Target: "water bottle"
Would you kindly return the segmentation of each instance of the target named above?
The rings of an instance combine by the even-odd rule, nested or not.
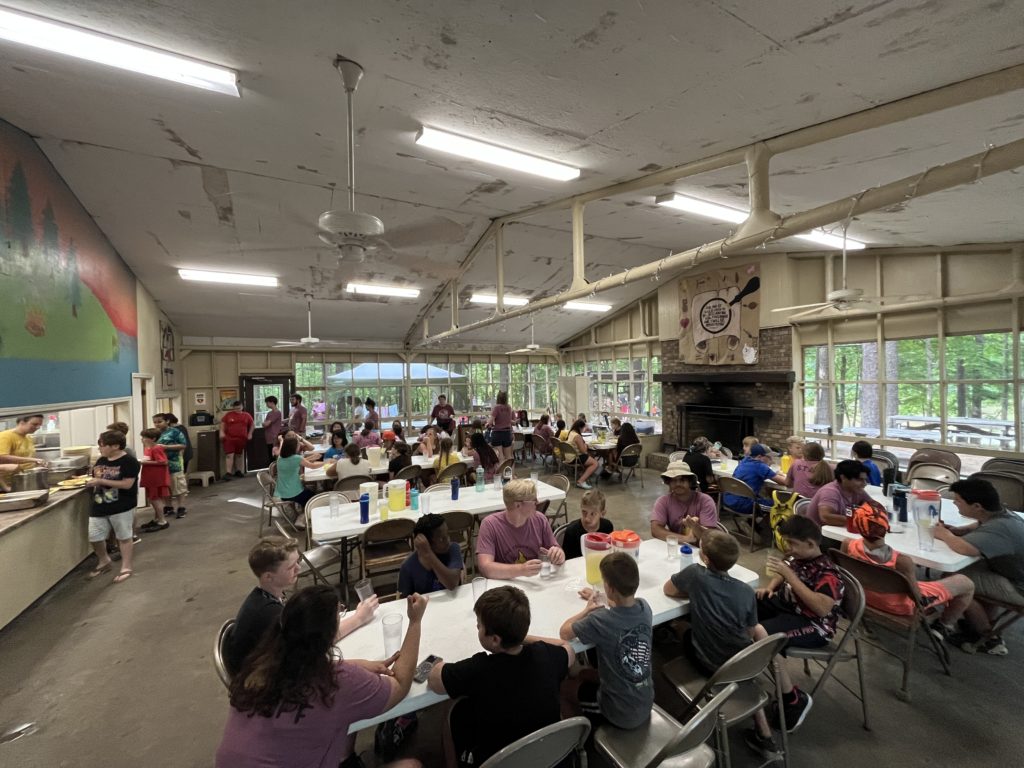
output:
[[[485,472],[483,467],[477,467],[475,473],[476,478],[475,487],[476,492],[483,492],[485,489]]]
[[[419,502],[419,497],[420,493],[418,489],[413,488],[410,493],[410,508],[414,511],[418,510],[420,505]]]
[[[364,525],[369,523],[369,507],[370,503],[369,494],[365,493],[360,496],[360,524]]]
[[[680,546],[679,571],[681,571],[693,564],[694,560],[692,548],[687,544]]]
[[[337,518],[340,513],[340,501],[338,495],[335,493],[331,493],[329,499],[330,517],[332,520]]]
[[[458,500],[459,496],[460,482],[458,478],[452,478],[451,483],[451,500]]]

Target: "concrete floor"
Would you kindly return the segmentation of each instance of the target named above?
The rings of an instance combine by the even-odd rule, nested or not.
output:
[[[0,634],[0,731],[27,721],[39,725],[36,733],[0,746],[0,766],[38,768],[59,766],[177,768],[210,766],[227,714],[226,693],[212,668],[211,653],[216,630],[236,609],[254,581],[244,559],[257,534],[259,489],[254,478],[192,490],[188,518],[173,522],[169,531],[149,535],[137,549],[136,574],[122,585],[112,585],[107,577],[85,582],[91,557]],[[899,662],[871,648],[867,658],[872,732],[861,729],[859,703],[832,681],[821,692],[807,721],[792,740],[792,766],[809,768],[875,765],[926,766],[1022,765],[1024,733],[1011,726],[1024,694],[1024,636],[1019,628],[1008,637],[1009,657],[971,656],[953,650],[953,677],[945,677],[932,653],[920,648],[912,681],[913,703],[900,702],[893,694],[899,683]],[[647,515],[662,486],[655,472],[647,471],[643,491],[634,479],[626,489],[617,483],[601,485],[608,495],[608,515],[618,527],[630,527],[648,536]],[[426,711],[408,751],[429,766],[439,765],[439,711]],[[736,736],[733,740],[733,764],[740,767],[758,764]],[[361,734],[357,746],[368,766],[373,766],[372,733]],[[743,565],[763,571],[764,550],[742,556]],[[658,701],[673,710],[677,706],[670,691],[659,690]],[[845,664],[837,676],[853,684],[856,670]],[[580,491],[570,492],[570,514],[577,513]],[[671,656],[676,649],[665,645],[658,654]],[[798,683],[803,673],[792,663]]]

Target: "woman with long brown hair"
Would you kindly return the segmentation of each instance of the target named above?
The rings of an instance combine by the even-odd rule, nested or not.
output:
[[[352,722],[377,716],[399,703],[409,692],[418,657],[421,623],[428,599],[417,594],[408,597],[408,629],[400,653],[385,661],[341,660],[333,648],[338,630],[339,603],[332,587],[321,585],[300,590],[284,606],[278,623],[273,623],[254,652],[249,655],[230,685],[230,712],[216,757],[216,768],[236,768],[320,766],[333,768],[352,755],[355,738],[347,733]],[[420,762],[413,760],[392,764],[397,768],[419,768]]]

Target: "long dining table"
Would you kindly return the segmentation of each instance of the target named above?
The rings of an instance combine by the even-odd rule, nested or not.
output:
[[[302,477],[303,483],[312,484],[324,482],[330,479],[326,473],[326,466],[315,469],[306,470]],[[380,464],[371,465],[367,460],[363,460],[360,465],[366,464],[366,474],[373,476],[385,476],[389,474],[388,463],[385,459]],[[412,464],[423,469],[432,469],[436,456],[428,457],[421,454],[411,456]],[[474,462],[472,457],[459,453],[459,460],[472,466]]]
[[[432,653],[450,662],[461,660],[481,651],[473,608],[474,602],[472,584],[464,584],[455,590],[431,593],[423,619],[419,661]],[[557,638],[561,624],[583,607],[578,591],[586,586],[584,557],[568,560],[551,578],[521,577],[510,580],[487,580],[487,588],[510,584],[524,590],[530,601],[531,611],[530,635]],[[663,585],[679,568],[679,558],[668,559],[665,541],[649,538],[641,543],[639,559],[640,584],[636,594],[650,604],[655,626],[689,613],[689,601],[664,596]],[[384,659],[382,619],[387,614],[406,614],[405,600],[382,604],[370,622],[339,641],[336,647],[345,658]],[[447,696],[429,691],[426,683],[414,683],[409,693],[398,705],[377,717],[353,723],[349,730],[353,733],[445,700]],[[760,578],[757,573],[738,565],[730,570],[730,575],[755,588]],[[591,647],[576,640],[572,644],[578,652]],[[407,617],[403,622],[403,634],[407,627]]]

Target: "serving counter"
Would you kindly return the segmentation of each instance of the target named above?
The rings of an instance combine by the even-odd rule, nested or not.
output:
[[[52,489],[46,505],[0,514],[0,624],[3,628],[86,558],[92,550],[88,542],[88,520],[92,499],[86,488],[68,490]]]

